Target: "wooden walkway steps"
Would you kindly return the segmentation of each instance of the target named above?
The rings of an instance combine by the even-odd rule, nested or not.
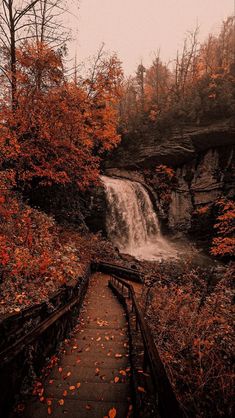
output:
[[[95,273],[91,278],[79,322],[71,338],[64,343],[61,357],[39,390],[39,396],[29,401],[21,417],[26,418],[45,418],[49,416],[60,418],[98,418],[109,417],[124,418],[131,416],[132,406],[130,384],[130,368],[128,327],[124,310],[121,305],[108,287],[109,276],[101,273]]]

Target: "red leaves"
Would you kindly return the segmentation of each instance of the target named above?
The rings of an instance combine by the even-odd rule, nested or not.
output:
[[[235,256],[235,204],[233,201],[222,199],[216,203],[219,208],[219,214],[217,218],[217,223],[213,226],[217,231],[218,236],[213,239],[211,253],[217,256]]]
[[[17,51],[18,69],[17,75],[18,105],[13,114],[9,109],[8,103],[0,109],[0,121],[4,120],[0,133],[0,155],[6,158],[15,158],[18,180],[30,186],[34,179],[42,185],[77,183],[81,190],[98,180],[100,157],[104,151],[112,149],[120,140],[117,130],[118,117],[115,105],[117,101],[121,74],[120,62],[114,57],[102,60],[91,80],[87,80],[79,85],[64,80],[63,67],[61,53],[51,50],[48,46],[29,43],[25,43],[21,50]],[[1,143],[4,153],[1,152]]]

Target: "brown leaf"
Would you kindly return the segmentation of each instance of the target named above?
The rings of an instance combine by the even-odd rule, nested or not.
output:
[[[60,406],[64,405],[64,399],[60,399],[58,402]]]
[[[145,393],[145,389],[142,387],[138,386],[137,390],[140,392]]]
[[[47,410],[49,416],[50,415],[52,414],[52,408],[49,406]]]
[[[75,390],[76,389],[75,386],[70,386],[69,389],[71,391]]]
[[[119,377],[115,377],[114,380],[115,384],[116,383],[120,380]]]

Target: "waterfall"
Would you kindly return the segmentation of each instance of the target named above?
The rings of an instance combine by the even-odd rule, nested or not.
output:
[[[129,254],[139,259],[150,260],[157,260],[172,257],[176,257],[176,250],[162,237],[158,219],[153,207],[151,200],[147,191],[140,183],[125,179],[102,176],[101,179],[105,187],[106,191],[108,206],[106,224],[108,237],[119,250],[123,253]]]

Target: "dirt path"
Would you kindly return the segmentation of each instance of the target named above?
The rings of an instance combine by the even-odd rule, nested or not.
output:
[[[127,323],[123,308],[108,287],[108,275],[97,273],[92,276],[87,294],[84,303],[80,321],[71,339],[65,341],[63,346],[62,355],[58,363],[52,370],[43,385],[43,391],[40,402],[39,397],[28,404],[23,414],[23,418],[45,418],[50,415],[59,418],[63,417],[72,418],[99,418],[115,416],[115,410],[117,418],[127,418],[131,403],[130,394],[130,373]]]

